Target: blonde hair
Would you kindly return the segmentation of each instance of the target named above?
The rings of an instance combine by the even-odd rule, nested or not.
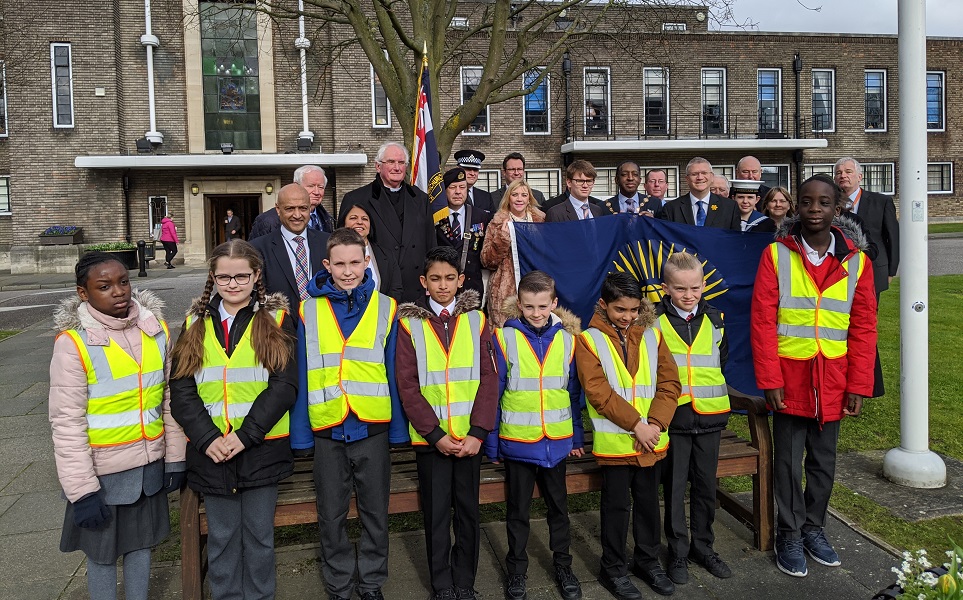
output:
[[[171,377],[177,379],[192,376],[203,367],[206,310],[215,286],[214,271],[220,258],[238,258],[247,260],[251,269],[256,273],[263,272],[263,262],[260,254],[253,245],[241,239],[233,239],[214,248],[209,261],[209,273],[199,304],[200,310],[192,315],[194,320],[178,339],[172,351],[172,359],[175,366]],[[251,343],[257,360],[269,371],[275,373],[284,369],[292,357],[291,343],[292,337],[280,327],[275,318],[263,307],[266,297],[266,290],[263,277],[258,277],[254,292],[262,309],[256,311],[251,322]]]
[[[675,272],[682,271],[698,271],[702,276],[704,273],[702,262],[694,255],[684,251],[671,254],[666,261],[662,271],[663,281],[668,281]]]
[[[524,187],[528,190],[529,196],[529,201],[528,210],[530,211],[538,207],[538,205],[530,186],[525,179],[519,179],[509,184],[504,193],[501,201],[497,210],[502,210],[510,212],[510,201],[511,195],[517,188]]]

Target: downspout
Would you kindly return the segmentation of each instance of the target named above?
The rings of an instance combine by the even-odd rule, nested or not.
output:
[[[131,210],[130,212],[130,188],[129,171],[125,170],[122,179],[122,185],[124,197],[125,230],[125,241],[129,243],[132,241]]]
[[[313,144],[314,138],[314,133],[309,129],[308,98],[306,68],[306,51],[310,48],[311,44],[305,35],[304,7],[303,0],[298,0],[298,8],[299,16],[298,20],[299,36],[295,41],[295,47],[299,50],[300,60],[301,94],[303,129],[299,134],[299,140],[304,139],[309,139]]]
[[[795,98],[794,131],[796,140],[800,139],[801,131],[801,121],[800,104],[801,102],[800,89],[802,66],[802,61],[798,52],[794,55],[793,68],[795,76]],[[793,157],[796,168],[796,186],[797,194],[801,185],[803,177],[803,151],[800,149],[794,152]]]
[[[141,36],[140,41],[142,45],[146,47],[147,67],[148,97],[149,109],[150,130],[145,133],[145,138],[155,145],[163,144],[164,135],[157,131],[156,123],[155,104],[154,76],[153,69],[153,49],[159,47],[159,39],[152,34],[151,11],[151,7],[150,0],[144,0],[145,9],[145,34]]]

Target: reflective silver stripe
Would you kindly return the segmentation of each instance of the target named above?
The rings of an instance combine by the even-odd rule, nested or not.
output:
[[[778,282],[780,290],[780,307],[790,309],[802,309],[815,310],[817,303],[816,297],[796,296],[792,295],[791,259],[792,251],[784,245],[777,243],[778,277]],[[841,300],[822,298],[820,302],[820,308],[834,312],[849,313],[851,308],[858,280],[860,258],[860,254],[856,253],[846,261],[847,279],[847,300]]]
[[[215,367],[209,367],[203,368],[195,374],[195,382],[198,384],[223,381],[225,366],[217,366]]]
[[[702,386],[689,386],[690,393],[700,399],[713,398],[725,396],[727,395],[727,387],[724,385],[704,385]]]
[[[350,395],[367,396],[389,396],[389,388],[387,382],[382,383],[366,382],[343,380],[342,385],[346,393]]]
[[[447,405],[430,405],[439,421],[443,421],[449,419],[449,417],[455,417],[470,416],[474,402],[470,401],[451,402]]]
[[[228,404],[228,415],[229,419],[243,418],[247,416],[254,402],[246,403],[240,403],[232,402]]]
[[[307,370],[315,370],[324,367],[325,355],[319,355],[320,345],[318,331],[318,314],[317,305],[320,300],[314,299],[309,299],[312,301],[303,301],[301,304],[302,319],[304,324],[307,359]],[[337,353],[338,360],[340,360],[340,353]],[[315,326],[310,327],[306,324],[312,324]]]
[[[138,409],[119,413],[107,414],[95,414],[87,413],[86,417],[89,429],[107,429],[138,425],[142,423],[146,426],[161,418],[161,408],[158,406],[142,411]]]
[[[532,412],[501,411],[501,422],[504,424],[520,426],[532,426],[541,427],[542,423],[551,424],[565,422],[571,418],[571,407],[566,408]]]
[[[609,420],[602,418],[597,419],[593,418],[592,421],[594,431],[598,433],[613,434],[622,434],[633,435],[632,433],[619,427]]]
[[[458,375],[460,381],[469,381],[480,380],[480,344],[477,340],[472,344],[475,348],[470,376],[462,378]],[[481,325],[481,314],[477,311],[472,311],[467,314],[470,327],[470,333],[473,340],[475,335],[480,333]],[[450,375],[450,380],[455,380],[456,376]],[[455,369],[448,372],[456,371],[459,369]]]
[[[647,393],[639,395],[646,398],[652,398],[654,397],[657,380],[658,346],[658,340],[652,328],[648,328],[643,333],[643,338],[646,348],[649,366],[649,380],[652,384],[644,387]],[[638,391],[640,386],[635,386]]]
[[[77,332],[84,343],[98,382],[87,387],[91,398],[102,398],[119,394],[131,390],[150,387],[164,383],[164,375],[163,370],[146,371],[140,374],[142,378],[136,373],[119,378],[114,378],[113,373],[106,355],[105,346],[99,345],[90,345],[86,329]],[[158,347],[162,365],[165,359],[166,353],[167,336],[163,329],[153,338]],[[139,369],[143,369],[143,365],[139,365]]]
[[[204,405],[205,409],[208,414],[213,418],[224,418],[224,401],[216,401],[218,402],[206,403]]]
[[[378,364],[384,363],[385,359],[384,346],[377,346],[373,349],[369,349],[349,346],[344,349],[343,360],[348,360]],[[379,337],[375,341],[383,339]]]
[[[318,354],[316,351],[318,346],[314,346],[314,351],[308,350],[307,365],[307,370],[315,370],[326,367],[330,367],[339,365],[341,360],[341,353],[334,353]],[[311,348],[309,345],[307,348]]]
[[[627,388],[623,388],[618,380],[614,357],[609,346],[607,337],[599,330],[592,328],[585,331],[594,341],[600,362],[603,366],[608,365],[614,368],[602,369],[606,376],[607,381],[612,389],[624,399],[628,402],[632,402],[631,391]]]
[[[142,373],[142,384],[145,389],[163,384],[165,381],[164,372],[163,369],[152,371]]]
[[[688,365],[692,367],[717,367],[721,365],[718,358],[713,355],[690,354],[692,355],[688,355]],[[682,360],[681,365],[687,365],[686,361],[687,355],[682,355]]]
[[[649,385],[637,384],[635,387],[635,392],[637,397],[642,398],[654,398],[656,387],[655,385]]]
[[[328,398],[325,393],[326,390],[314,390],[308,392],[308,404],[313,405],[322,404],[326,402],[340,398],[340,395],[335,396]],[[339,392],[340,394],[340,388],[337,388]]]
[[[567,387],[568,377],[551,376],[540,378],[527,378],[515,377],[514,374],[511,378],[509,388],[516,391],[537,392],[543,389],[549,390],[554,389],[564,389]]]
[[[262,367],[228,367],[226,373],[226,383],[264,382],[268,381],[268,371]]]
[[[429,381],[427,366],[427,350],[422,320],[409,319],[410,334],[416,354],[416,360],[420,385],[424,387],[431,385],[438,385],[445,382],[444,373],[442,373],[442,380],[440,384],[437,380],[438,373],[432,373],[434,381]]]
[[[777,324],[777,331],[779,336],[815,339],[816,335],[821,339],[829,341],[846,341],[848,337],[848,330],[825,327],[821,327],[815,328],[811,326]]]
[[[524,378],[518,375],[520,369],[511,369],[511,371],[507,387],[512,390],[531,392],[539,391],[543,388],[548,389],[567,389],[570,370],[563,368],[563,377],[551,376],[540,378]],[[507,333],[503,330],[502,338],[505,342],[506,360],[513,365],[520,365],[520,360],[517,339],[515,331]],[[556,336],[561,335],[563,342],[563,360],[566,364],[571,356],[573,341],[571,335],[564,331],[556,332]]]

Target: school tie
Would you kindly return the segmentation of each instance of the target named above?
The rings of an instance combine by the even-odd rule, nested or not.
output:
[[[308,297],[307,288],[308,279],[307,275],[308,271],[306,250],[304,244],[305,238],[301,236],[296,236],[293,238],[296,243],[295,257],[297,263],[295,273],[300,299],[303,300]]]
[[[448,310],[443,308],[439,314],[440,319],[447,323],[448,322],[450,318],[450,314]]]
[[[696,225],[700,227],[704,226],[706,218],[705,202],[700,200],[697,204]]]
[[[322,231],[321,221],[319,217],[313,210],[310,214],[310,223],[309,227],[314,230],[318,231]]]
[[[694,315],[693,313],[689,313],[686,317],[686,322],[690,322],[693,319]]]
[[[581,207],[582,212],[582,216],[581,218],[582,220],[589,219],[590,212],[589,211],[589,204],[587,203],[583,203]]]
[[[452,215],[451,237],[452,241],[458,240],[462,235],[461,231],[461,227],[459,217],[459,213],[455,212]]]

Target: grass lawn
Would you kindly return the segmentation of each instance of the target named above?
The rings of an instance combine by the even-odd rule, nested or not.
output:
[[[19,333],[19,331],[1,330],[0,331],[0,342],[4,339]]]
[[[928,233],[932,234],[935,233],[959,233],[963,232],[963,223],[930,223],[928,226]]]

